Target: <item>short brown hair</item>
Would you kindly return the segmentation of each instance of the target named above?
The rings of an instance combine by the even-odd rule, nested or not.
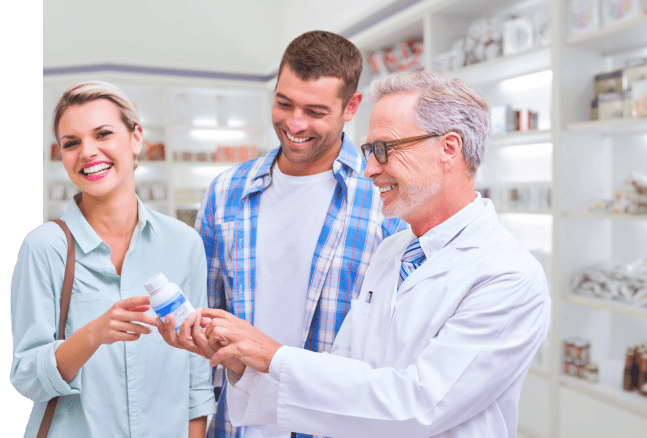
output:
[[[363,65],[362,56],[358,48],[351,42],[342,36],[326,31],[311,31],[303,34],[292,41],[285,50],[278,72],[279,77],[286,63],[296,75],[305,81],[322,77],[335,77],[343,80],[343,84],[338,95],[342,100],[344,109],[357,89]]]

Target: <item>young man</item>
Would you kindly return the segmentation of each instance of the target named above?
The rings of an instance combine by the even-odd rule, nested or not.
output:
[[[223,309],[249,322],[285,345],[316,351],[329,351],[344,318],[359,293],[364,274],[372,255],[383,238],[405,228],[406,224],[396,219],[385,219],[380,210],[379,192],[364,175],[365,164],[361,156],[343,132],[344,124],[353,118],[362,99],[357,87],[362,68],[360,51],[348,40],[329,32],[315,31],[303,34],[290,43],[281,61],[272,112],[272,123],[282,146],[265,157],[244,163],[223,173],[214,180],[203,201],[196,225],[204,241],[207,254],[209,307]],[[209,436],[235,436],[237,431],[228,423],[224,390],[218,402],[218,412],[210,428]],[[245,436],[291,436],[289,432],[280,434],[274,425],[247,427]],[[171,330],[164,336],[171,345],[180,346]],[[187,340],[183,347],[200,353],[196,345]],[[218,387],[224,382],[223,376],[214,375],[214,385]]]
[[[492,204],[474,191],[473,178],[486,151],[489,128],[488,107],[481,97],[461,79],[428,73],[383,78],[372,85],[370,98],[377,103],[371,115],[368,142],[361,147],[367,162],[365,173],[379,189],[385,215],[404,219],[412,228],[385,239],[372,259],[358,297],[336,338],[331,354],[318,354],[281,345],[245,322],[223,311],[205,309],[202,315],[213,318],[204,333],[193,331],[197,344],[210,344],[214,353],[210,364],[223,363],[242,379],[228,371],[229,411],[234,424],[272,424],[282,429],[333,436],[375,437],[507,437],[516,435],[518,403],[523,381],[541,343],[546,339],[550,318],[550,298],[542,267],[499,222]],[[274,386],[250,372],[250,367],[262,377],[272,375]]]

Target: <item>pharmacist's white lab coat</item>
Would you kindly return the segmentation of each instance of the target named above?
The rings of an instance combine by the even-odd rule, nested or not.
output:
[[[409,230],[398,233],[382,242],[371,262],[360,293],[336,338],[331,355],[282,346],[273,359],[269,375],[255,373],[251,368],[235,386],[229,381],[228,396],[230,418],[234,424],[276,423],[280,429],[336,437],[498,437],[516,437],[518,402],[523,382],[537,349],[546,338],[550,319],[550,299],[542,267],[500,223],[491,202],[478,196],[474,202],[420,238],[427,260],[405,280],[397,293],[395,288],[402,254],[415,235]],[[462,234],[450,241],[463,228]]]

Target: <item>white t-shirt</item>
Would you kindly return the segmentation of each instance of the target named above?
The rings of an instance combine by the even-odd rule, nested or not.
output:
[[[272,180],[261,196],[257,227],[255,292],[254,297],[254,326],[281,344],[301,348],[304,319],[312,261],[319,236],[328,212],[337,183],[331,170],[315,175],[297,177],[283,174],[275,163],[272,169]],[[245,437],[290,437],[290,433],[279,432],[274,425],[246,427]]]

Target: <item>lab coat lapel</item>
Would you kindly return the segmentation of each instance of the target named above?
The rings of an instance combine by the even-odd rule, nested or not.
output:
[[[405,279],[399,289],[398,295],[405,293],[412,289],[415,285],[425,279],[445,273],[451,268],[455,257],[456,248],[453,246],[448,246],[435,253]]]

